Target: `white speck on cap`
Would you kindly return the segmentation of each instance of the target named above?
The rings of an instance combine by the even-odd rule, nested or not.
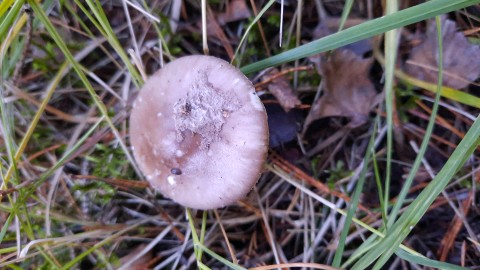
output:
[[[167,177],[167,180],[170,185],[174,185],[176,184],[175,177],[176,176],[170,175]]]
[[[185,153],[181,150],[176,150],[175,155],[178,157],[182,157],[184,154]]]

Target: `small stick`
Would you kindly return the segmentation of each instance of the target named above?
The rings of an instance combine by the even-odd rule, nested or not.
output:
[[[207,5],[206,0],[202,0],[201,2],[202,18],[202,34],[203,46],[203,50],[205,55],[209,55],[209,51],[207,41]]]
[[[215,208],[213,211],[216,218],[218,224],[221,230],[222,234],[224,238],[228,249],[232,259],[232,261],[234,264],[238,264],[238,259],[237,259],[233,249],[227,236],[226,232],[222,223],[221,222],[220,217],[217,210]]]
[[[256,84],[255,85],[255,89],[259,88],[259,87],[269,83],[280,77],[285,75],[285,74],[297,71],[306,71],[311,70],[314,68],[311,66],[298,66],[300,67],[295,67],[283,70],[276,74],[263,81]]]

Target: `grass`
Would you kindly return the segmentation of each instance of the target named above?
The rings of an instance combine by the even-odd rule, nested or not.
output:
[[[206,52],[219,57],[226,57],[221,38],[210,34],[207,25],[196,27],[194,23],[208,20],[207,11],[222,12],[226,4],[221,1],[183,1],[184,8],[176,11],[168,0],[153,5],[148,1],[122,1],[120,6],[106,0],[64,1],[5,0],[0,3],[0,76],[1,112],[0,269],[126,269],[141,262],[145,268],[166,269],[269,269],[295,267],[314,269],[372,269],[426,266],[447,269],[461,269],[478,265],[478,211],[463,212],[462,201],[478,193],[478,149],[480,142],[479,97],[477,92],[449,88],[442,83],[443,66],[439,64],[437,85],[406,75],[398,64],[401,28],[436,16],[439,37],[442,25],[438,16],[450,12],[467,18],[478,28],[479,18],[465,8],[480,2],[472,0],[433,0],[398,11],[399,1],[386,1],[385,16],[345,29],[347,18],[361,13],[353,1],[347,1],[345,7],[330,3],[330,9],[339,11],[341,25],[337,33],[306,43],[301,35],[312,29],[312,16],[308,9],[319,6],[304,0],[284,7],[283,32],[267,17],[280,16],[280,5],[274,1],[267,1],[249,23],[233,23],[224,27],[236,49],[232,59],[249,76],[270,67],[300,67],[307,64],[306,57],[332,50],[365,38],[384,35],[384,49],[374,48],[374,55],[384,73],[383,90],[386,102],[371,112],[374,116],[362,128],[348,132],[338,151],[330,147],[311,158],[300,151],[296,161],[289,160],[282,149],[273,149],[266,164],[266,171],[248,198],[224,209],[203,212],[184,208],[164,198],[146,185],[129,149],[127,120],[132,98],[147,76],[167,62],[183,55]],[[441,239],[429,240],[425,234],[445,235],[448,231],[429,227],[426,222],[449,224],[453,216],[464,230],[452,245],[451,256],[442,262],[435,254]],[[421,143],[415,157],[401,160],[396,144],[398,122],[424,132],[420,135],[404,129],[402,134],[413,144]],[[296,71],[291,77],[303,104],[311,103],[316,91],[300,89],[315,89],[314,76],[304,76]],[[421,105],[431,92],[435,94],[431,109],[416,105],[413,109],[401,103],[407,97]],[[439,149],[446,155],[438,168],[430,171],[431,149]],[[177,12],[181,15],[183,29],[174,31],[170,27],[169,16]],[[316,146],[305,139],[287,145],[287,149],[312,148]],[[427,170],[433,174],[425,184],[417,179]],[[406,179],[396,176],[398,167],[406,171]],[[329,134],[322,131],[316,140],[328,139]],[[279,35],[286,37],[282,48],[278,48]],[[412,85],[428,92],[407,91]],[[329,160],[330,156],[346,165],[342,167]],[[319,177],[313,177],[305,171],[318,171]],[[321,178],[331,176],[328,187]],[[442,41],[440,37],[437,43],[441,53]],[[451,213],[446,223],[443,215]]]

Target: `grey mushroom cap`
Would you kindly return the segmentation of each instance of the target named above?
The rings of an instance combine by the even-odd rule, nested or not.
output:
[[[167,197],[184,206],[199,209],[212,209],[227,206],[246,196],[260,176],[268,150],[268,129],[265,108],[256,93],[253,85],[238,69],[223,60],[209,56],[186,56],[171,62],[151,76],[144,85],[134,103],[130,119],[130,139],[134,155],[139,167],[151,185]]]

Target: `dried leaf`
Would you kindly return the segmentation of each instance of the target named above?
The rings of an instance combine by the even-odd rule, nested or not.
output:
[[[220,25],[224,25],[227,23],[244,19],[249,18],[251,15],[250,11],[247,6],[245,2],[245,0],[232,0],[226,7],[226,12],[218,15],[218,21]]]
[[[291,88],[288,80],[285,77],[281,76],[274,79],[269,83],[267,87],[271,94],[274,95],[284,110],[287,112],[291,109],[301,104],[300,100],[297,97],[294,93],[292,88]],[[275,76],[275,75],[279,73],[278,69],[273,69],[261,78],[264,80],[268,80]]]
[[[467,39],[462,32],[458,32],[456,23],[443,17],[441,23],[443,43],[443,70],[444,68],[443,84],[450,87],[458,89],[465,87],[480,76],[480,47],[469,43]],[[421,44],[412,49],[406,68],[407,73],[419,79],[433,83],[437,83],[438,78],[437,74],[438,58],[437,30],[435,21],[430,21],[425,38]]]
[[[368,74],[373,62],[373,58],[364,58],[357,55],[351,50],[342,49],[333,52],[327,61],[323,60],[319,66],[319,71],[322,76],[324,84],[324,94],[313,104],[305,124],[306,128],[312,122],[321,118],[335,116],[351,117],[351,123],[352,127],[357,126],[365,122],[368,114],[371,108],[376,102],[376,92],[374,86],[370,80]]]

